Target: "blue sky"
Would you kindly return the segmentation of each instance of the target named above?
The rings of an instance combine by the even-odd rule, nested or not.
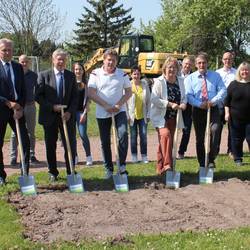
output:
[[[123,4],[125,9],[132,7],[131,15],[136,19],[133,25],[135,28],[139,28],[140,24],[140,19],[142,22],[147,24],[151,20],[156,20],[160,16],[162,12],[161,5],[161,0],[118,0],[118,4]],[[55,4],[57,9],[59,9],[61,15],[67,17],[62,21],[64,21],[64,25],[62,29],[63,35],[66,39],[72,36],[72,30],[76,28],[75,23],[80,16],[83,12],[83,6],[89,7],[89,6],[86,0],[53,0],[54,4]]]

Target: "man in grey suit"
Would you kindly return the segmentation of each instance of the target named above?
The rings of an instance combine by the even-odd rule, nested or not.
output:
[[[64,132],[63,131],[63,124],[62,119],[66,120],[71,147],[72,155],[75,155],[74,143],[75,131],[74,114],[75,116],[77,105],[77,91],[75,75],[66,69],[67,52],[62,49],[58,49],[53,52],[52,57],[53,68],[49,70],[40,73],[38,79],[38,85],[36,89],[36,101],[40,104],[39,117],[39,123],[43,125],[44,131],[46,150],[50,181],[56,181],[59,174],[57,169],[56,154],[56,145],[58,137],[58,129],[60,132],[63,144],[64,145],[67,174],[71,174]],[[61,115],[61,105],[67,105],[63,118]]]

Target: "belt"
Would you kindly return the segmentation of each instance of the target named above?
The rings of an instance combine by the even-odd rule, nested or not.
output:
[[[34,105],[35,103],[35,101],[31,101],[33,102],[29,102],[25,103],[26,106],[30,105]]]

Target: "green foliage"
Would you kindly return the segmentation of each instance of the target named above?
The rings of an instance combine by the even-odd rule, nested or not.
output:
[[[67,44],[73,55],[78,59],[83,59],[83,55],[85,58],[89,55],[95,50],[100,47],[105,48],[115,46],[119,38],[122,34],[126,34],[129,30],[134,20],[129,13],[132,9],[130,8],[126,10],[123,8],[123,4],[117,5],[118,0],[87,0],[91,7],[91,8],[84,7],[84,12],[81,17],[76,24],[77,28],[74,32],[75,34],[74,42],[70,44]]]
[[[250,9],[245,7],[249,5],[249,0],[242,0],[238,1],[230,0],[213,0],[209,1],[201,0],[176,0],[174,1],[162,0],[163,12],[162,16],[149,27],[142,26],[142,32],[152,29],[155,36],[157,50],[165,52],[170,52],[175,50],[182,51],[187,51],[192,54],[195,54],[200,51],[206,51],[214,62],[217,55],[221,55],[226,50],[233,50],[236,56],[236,60],[237,62],[241,61],[247,57],[246,52],[246,47],[250,42]]]

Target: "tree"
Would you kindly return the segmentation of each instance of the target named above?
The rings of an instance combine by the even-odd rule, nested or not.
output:
[[[27,54],[32,54],[35,45],[37,41],[45,40],[48,39],[55,40],[58,34],[60,21],[59,12],[55,10],[55,6],[52,0],[0,0],[0,21],[1,25],[0,28],[0,32],[6,32],[14,34],[16,40],[20,47],[19,50]]]
[[[231,50],[235,53],[237,61],[243,60],[246,56],[246,49],[250,42],[250,8],[246,8],[249,4],[249,0],[241,0],[237,1],[233,0],[212,0],[208,1],[204,0],[176,0],[170,1],[166,0],[162,0],[163,12],[162,16],[156,21],[153,24],[154,36],[155,34],[157,50],[166,51],[172,51],[177,50],[181,51],[185,50],[194,54],[200,51],[207,51],[214,63],[217,55],[221,55],[226,50]]]
[[[81,58],[90,54],[95,50],[100,47],[105,48],[115,46],[120,36],[128,32],[134,20],[129,13],[132,9],[130,8],[126,10],[123,8],[123,4],[117,5],[117,0],[86,0],[92,8],[90,9],[84,6],[84,12],[81,19],[80,17],[75,25],[79,28],[74,31],[75,35],[73,43],[68,44],[74,54],[80,56]]]

